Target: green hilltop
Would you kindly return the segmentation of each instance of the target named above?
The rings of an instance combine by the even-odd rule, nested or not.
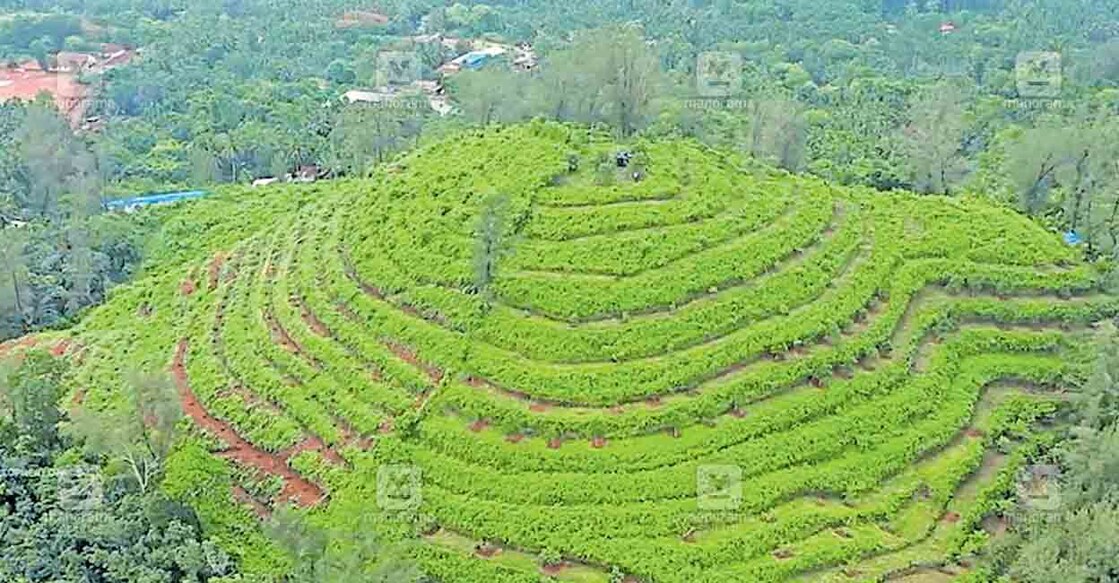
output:
[[[292,564],[260,526],[260,518],[288,502],[337,535],[337,553],[357,544],[347,533],[372,534],[441,581],[744,581],[872,579],[920,565],[952,564],[985,542],[984,518],[1032,452],[1051,438],[1039,425],[1086,375],[1083,329],[1119,311],[1119,301],[1101,292],[1101,273],[1053,234],[1012,212],[986,202],[844,188],[768,168],[690,141],[663,139],[622,144],[586,128],[537,122],[459,135],[406,156],[369,179],[243,189],[172,211],[148,275],[119,289],[72,332],[81,407],[117,408],[123,370],[171,370],[190,425],[168,461],[164,489],[195,508],[204,526],[251,574],[274,578]],[[633,154],[623,169],[616,160],[620,151]]]

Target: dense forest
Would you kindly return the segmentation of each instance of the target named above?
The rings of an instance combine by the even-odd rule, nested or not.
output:
[[[191,189],[250,196],[253,181],[295,179],[303,172],[325,181],[374,176],[405,153],[468,129],[541,119],[584,124],[626,141],[689,138],[799,175],[886,196],[900,190],[964,200],[983,199],[1017,211],[1061,237],[1105,273],[1119,256],[1119,0],[502,0],[457,2],[429,0],[0,0],[0,71],[55,68],[61,54],[97,54],[119,46],[134,56],[125,65],[74,74],[84,87],[80,120],[69,119],[48,95],[0,102],[0,341],[72,325],[120,285],[156,269],[195,243],[173,240],[214,225],[166,224],[173,208],[125,214],[107,210],[107,202],[136,195]],[[55,411],[66,371],[38,352],[0,375],[0,538],[6,540],[0,578],[19,571],[28,580],[164,581],[237,580],[238,566],[203,531],[194,513],[147,483],[159,481],[170,444],[145,433],[146,422],[119,424],[141,434],[112,435]],[[1059,507],[1040,511],[1004,503],[1017,528],[981,553],[978,574],[1032,581],[1099,581],[1119,578],[1114,542],[1119,536],[1119,341],[1110,329],[1099,335],[1097,370],[1063,418],[1066,439],[1039,454],[1066,470]],[[328,534],[280,514],[269,528],[307,570],[292,581],[345,577],[353,567],[325,559]],[[108,503],[90,515],[46,504],[59,486],[49,469],[84,464],[104,468]],[[134,371],[120,381],[135,398],[134,415],[158,419],[168,433],[180,418],[168,380]],[[447,69],[451,60],[483,45],[509,49],[477,66]],[[384,580],[419,580],[414,564],[391,562]],[[384,100],[350,99],[353,90],[388,94]],[[391,67],[404,57],[415,67],[403,79]],[[142,441],[144,472],[126,453]],[[532,47],[531,66],[513,61],[520,47]],[[445,97],[454,108],[446,112],[433,105]],[[101,528],[102,539],[82,538]]]

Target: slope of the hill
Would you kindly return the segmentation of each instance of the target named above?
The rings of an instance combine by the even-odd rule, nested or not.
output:
[[[114,407],[120,371],[138,367],[171,370],[193,428],[168,463],[166,489],[196,506],[205,525],[254,573],[278,573],[288,561],[255,525],[275,504],[292,502],[338,532],[373,530],[385,541],[402,541],[427,574],[445,581],[606,581],[623,576],[642,581],[746,581],[873,577],[943,560],[976,544],[981,520],[1015,468],[1045,435],[1022,430],[1052,410],[1083,373],[1082,328],[1119,310],[1116,300],[1099,292],[1099,275],[1056,238],[1015,214],[977,201],[851,191],[753,166],[688,142],[665,141],[620,145],[584,129],[533,124],[456,137],[410,155],[375,179],[281,188],[217,221],[227,236],[189,249],[214,248],[212,259],[162,271],[121,289],[75,331],[83,407]],[[633,151],[630,167],[617,169],[616,152]]]

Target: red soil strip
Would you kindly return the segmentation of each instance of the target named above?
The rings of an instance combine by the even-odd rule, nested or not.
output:
[[[383,420],[378,429],[381,434],[387,434],[391,433],[394,429],[394,420],[390,418]]]
[[[61,114],[69,120],[71,127],[77,128],[85,117],[85,112],[92,101],[93,89],[79,82],[76,74],[45,71],[32,61],[15,68],[0,68],[0,101],[18,100],[32,101],[42,92],[49,93],[55,106]]]
[[[500,394],[508,398],[528,403],[531,402],[537,404],[529,407],[535,411],[543,411],[547,410],[547,403],[540,401],[534,401],[528,394],[521,392],[504,388],[497,385],[483,378],[471,375],[466,377],[465,383],[469,386],[476,389],[490,390]]]
[[[223,253],[219,252],[213,258],[208,269],[208,288],[211,292],[216,289],[219,283],[224,265],[228,257]]]
[[[330,338],[334,336],[327,327],[307,306],[301,298],[293,297],[293,301],[300,310],[301,316],[303,320],[314,333],[322,337]]]
[[[979,438],[985,436],[985,432],[979,429],[973,427],[966,430],[965,435],[970,438]]]
[[[541,413],[548,411],[549,407],[547,405],[540,403],[532,403],[529,407],[530,411],[534,412]]]
[[[234,483],[232,486],[232,494],[235,500],[239,503],[249,505],[258,518],[263,520],[268,519],[271,515],[270,510],[263,504],[257,500],[242,487]]]
[[[557,564],[551,565],[545,565],[541,567],[541,572],[546,575],[551,576],[557,576],[570,566],[566,563],[562,562]]]
[[[355,323],[362,323],[363,321],[361,317],[352,310],[349,306],[344,303],[339,302],[335,306],[336,311],[348,320]]]
[[[80,407],[84,403],[86,396],[87,390],[84,386],[76,391],[71,399],[71,404],[75,407]]]
[[[960,519],[960,515],[955,512],[947,512],[942,518],[942,520],[948,523],[957,523]]]
[[[413,350],[401,344],[391,341],[386,341],[385,344],[397,357],[405,361],[411,365],[422,370],[434,384],[439,384],[444,377],[444,371],[436,366],[421,362]]]
[[[469,428],[471,432],[477,433],[482,431],[488,427],[489,423],[483,419],[479,419],[470,424]]]
[[[515,434],[510,434],[505,437],[505,440],[510,443],[519,443],[524,439],[524,435],[519,433],[513,433]]]
[[[600,449],[606,446],[607,442],[605,437],[600,436],[596,436],[592,439],[591,444],[593,448]]]
[[[617,405],[610,408],[609,411],[611,414],[618,415],[624,414],[625,409],[622,405]]]
[[[416,398],[413,403],[413,409],[418,411],[422,411],[426,406],[429,401],[434,394],[434,391],[426,390],[419,394]]]
[[[334,465],[343,466],[348,465],[345,459],[336,451],[326,445],[320,437],[311,435],[295,446],[289,449],[278,453],[278,456],[287,462],[299,454],[308,451],[317,452]]]
[[[426,314],[415,306],[400,298],[390,299],[389,295],[382,289],[363,280],[357,272],[350,257],[342,251],[343,269],[347,277],[358,285],[365,294],[375,299],[389,304],[404,313],[416,318],[436,323],[445,327],[451,327],[451,321],[443,314],[430,311]]]
[[[486,558],[490,558],[500,553],[501,549],[494,545],[487,543],[476,546],[475,552],[477,555]]]
[[[355,445],[360,449],[364,451],[368,451],[373,448],[374,443],[372,439],[358,433],[346,419],[337,418],[336,421],[339,427],[340,433],[346,445]]]
[[[745,410],[736,407],[736,408],[732,409],[729,414],[734,417],[741,419],[746,417],[747,413]]]
[[[559,449],[562,445],[562,440],[558,438],[553,438],[548,441],[547,447],[551,449]]]
[[[171,368],[171,373],[179,393],[184,412],[198,425],[227,444],[228,448],[221,455],[242,465],[250,467],[267,474],[280,477],[283,481],[283,487],[277,501],[292,501],[303,507],[313,506],[326,496],[319,486],[299,475],[287,465],[286,461],[279,455],[270,454],[256,447],[240,436],[228,423],[211,416],[201,404],[191,388],[185,366],[188,344],[186,339],[179,341]]]
[[[68,353],[70,349],[72,344],[69,339],[63,339],[56,344],[51,350],[51,355],[57,358],[60,358],[64,356]]]
[[[196,291],[196,287],[194,282],[190,279],[186,279],[181,282],[180,287],[180,294],[183,296],[190,296]]]
[[[33,336],[26,336],[0,344],[0,358],[18,349],[29,349],[35,347],[39,342],[37,337]]]
[[[275,318],[274,314],[269,311],[265,311],[262,315],[270,331],[273,342],[279,345],[290,352],[297,354],[302,354],[303,352],[301,348]]]

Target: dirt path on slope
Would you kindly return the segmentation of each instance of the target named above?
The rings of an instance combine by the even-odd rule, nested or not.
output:
[[[185,366],[188,344],[185,339],[178,343],[171,369],[171,373],[179,393],[184,412],[198,425],[227,444],[228,448],[219,455],[245,466],[254,468],[267,474],[280,477],[283,482],[283,487],[276,501],[291,501],[303,507],[313,506],[325,498],[325,494],[319,486],[299,475],[287,465],[286,460],[278,455],[268,453],[253,445],[239,435],[229,424],[210,415],[202,405],[190,386]]]

